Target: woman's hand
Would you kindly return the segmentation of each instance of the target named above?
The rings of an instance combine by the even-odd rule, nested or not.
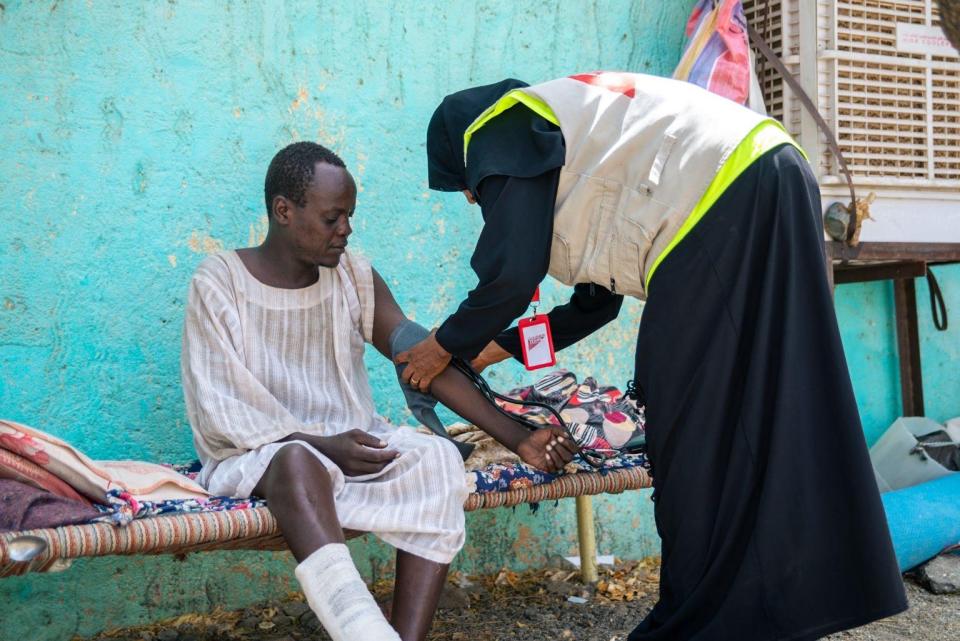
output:
[[[432,330],[428,337],[410,349],[397,355],[393,361],[397,364],[408,364],[401,374],[401,381],[424,393],[428,392],[433,379],[445,370],[451,359],[451,354],[444,349],[437,341],[435,337],[436,330]]]
[[[333,436],[325,437],[309,435],[297,435],[296,439],[305,441],[330,459],[348,476],[358,476],[380,472],[400,455],[397,451],[385,449],[388,444],[360,429],[354,429]]]
[[[562,427],[556,427],[542,428],[534,431],[519,444],[516,452],[525,463],[539,469],[553,473],[559,472],[573,457],[579,449],[567,432]]]
[[[507,359],[513,356],[494,341],[490,341],[487,345],[471,362],[472,368],[479,373],[489,366]]]

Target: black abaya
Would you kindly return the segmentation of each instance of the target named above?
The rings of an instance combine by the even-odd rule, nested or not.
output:
[[[901,612],[907,604],[865,444],[825,275],[818,188],[809,166],[794,147],[772,149],[744,171],[658,267],[652,278],[638,336],[635,382],[646,406],[648,454],[653,466],[656,524],[663,543],[660,601],[629,637],[631,641],[684,640],[786,641],[812,639]],[[548,195],[542,173],[559,167],[556,133],[529,115],[486,127],[471,145],[473,176],[466,176],[459,144],[464,129],[488,102],[490,86],[449,96],[433,117],[428,140],[432,188],[479,190],[483,206],[483,180],[497,179],[496,204],[484,217],[521,224],[522,236],[535,240],[523,273],[545,270],[549,218],[530,215],[532,194],[542,192],[546,207],[555,203],[555,180]],[[620,309],[620,297],[589,283],[580,283],[569,304],[550,313],[554,335],[572,343],[612,319]],[[466,351],[479,349],[499,324],[475,319],[496,306],[490,297],[483,306],[463,305],[443,332],[443,340]],[[498,344],[517,355],[515,329],[497,336]],[[477,290],[496,280],[509,281],[510,274],[491,269]],[[516,307],[529,298],[528,282]],[[477,252],[479,262],[496,252]],[[521,156],[523,173],[512,171]],[[513,299],[513,293],[503,291],[499,300]]]
[[[638,336],[635,381],[646,404],[648,454],[653,466],[656,526],[663,542],[660,601],[628,638],[632,641],[677,640],[810,640],[903,611],[907,605],[863,435],[825,274],[818,187],[807,163],[794,147],[784,146],[768,152],[742,174],[661,264],[652,278]]]

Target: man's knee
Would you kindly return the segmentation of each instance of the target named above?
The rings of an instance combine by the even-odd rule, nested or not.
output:
[[[267,499],[271,500],[270,493],[283,495],[286,499],[295,500],[313,493],[332,491],[333,480],[323,464],[308,446],[297,443],[292,443],[281,448],[272,459],[265,475]]]

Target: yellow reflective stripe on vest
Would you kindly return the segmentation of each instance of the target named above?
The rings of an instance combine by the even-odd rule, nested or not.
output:
[[[693,228],[726,190],[751,164],[768,151],[781,144],[792,144],[807,158],[806,154],[778,121],[767,120],[757,125],[738,145],[725,162],[672,240],[655,260],[646,278],[645,291],[649,295],[651,279],[656,269],[666,257],[683,239]]]
[[[551,108],[543,101],[520,90],[514,89],[506,94],[480,114],[474,122],[464,132],[464,162],[466,166],[467,156],[467,151],[472,135],[488,122],[516,104],[521,103],[539,115],[559,127],[559,121]]]

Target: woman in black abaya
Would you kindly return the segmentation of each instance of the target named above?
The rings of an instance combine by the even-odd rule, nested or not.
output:
[[[656,526],[663,542],[660,600],[629,636],[632,641],[663,639],[810,640],[900,612],[907,606],[864,440],[825,273],[818,187],[805,160],[792,144],[770,148],[742,172],[656,269],[639,326],[633,383],[646,408],[648,453],[653,469]],[[506,81],[449,95],[433,115],[427,141],[431,189],[462,191],[480,204],[485,223],[471,262],[480,284],[431,337],[405,355],[407,379],[429,380],[447,353],[470,359],[478,369],[520,352],[516,329],[504,330],[525,308],[548,268],[558,176],[566,154],[561,129],[518,103],[474,135],[467,171],[463,159],[463,132],[476,117],[507,91],[525,83]],[[570,302],[549,313],[557,350],[584,338],[617,315],[623,298],[594,283],[577,283]]]

